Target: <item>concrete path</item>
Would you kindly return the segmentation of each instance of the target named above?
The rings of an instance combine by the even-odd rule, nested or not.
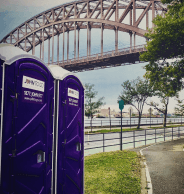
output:
[[[146,161],[151,179],[152,184],[153,194],[184,194],[184,153],[183,149],[184,143],[184,138],[183,138],[172,141],[170,141],[159,143],[146,147],[142,150],[142,152],[146,160]],[[139,151],[144,147],[140,148],[130,149],[132,151]]]

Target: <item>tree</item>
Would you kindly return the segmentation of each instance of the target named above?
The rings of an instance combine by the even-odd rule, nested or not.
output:
[[[162,113],[163,113],[164,117],[163,127],[166,127],[167,113],[168,111],[169,97],[165,96],[162,92],[157,91],[155,94],[159,98],[161,103],[162,103],[162,107],[159,107],[159,103],[157,103],[153,101],[149,102],[151,103],[146,102],[147,105],[151,106],[155,107],[153,108]]]
[[[167,114],[168,110],[169,98],[171,97],[175,97],[173,96],[178,95],[178,90],[173,89],[172,86],[171,82],[170,77],[165,75],[166,76],[158,75],[156,77],[152,72],[148,71],[147,71],[144,76],[144,77],[150,81],[150,84],[153,88],[154,92],[154,96],[157,96],[160,100],[161,104],[162,102],[162,107],[160,107],[159,103],[157,103],[153,101],[149,102],[150,103],[146,102],[147,105],[152,106],[158,111],[162,113],[163,113],[164,117],[163,127],[166,127]],[[155,79],[154,80],[154,75],[155,77]]]
[[[178,96],[177,95],[177,100],[178,104],[176,105],[179,107],[175,107],[175,115],[179,116],[183,116],[184,114],[184,103],[183,105],[184,98],[183,100],[179,100]]]
[[[92,101],[95,100],[96,96],[99,93],[96,91],[94,91],[94,84],[86,83],[85,86],[85,115],[89,117],[87,118],[91,117],[92,120],[94,114],[98,112],[98,110],[97,109],[104,105],[106,104],[103,102],[104,98],[104,97],[99,98],[97,101]]]
[[[181,90],[182,86],[182,79],[184,76],[184,64],[183,66],[184,60],[184,2],[181,0],[173,0],[175,1],[167,0],[162,0],[162,4],[163,3],[169,4],[167,13],[163,16],[157,15],[153,21],[155,27],[147,33],[145,35],[148,39],[146,48],[147,52],[140,54],[140,61],[149,61],[149,64],[145,66],[146,71],[150,71],[150,75],[149,82],[157,82],[157,78],[160,76],[165,77],[170,80],[169,90],[176,93],[177,91]],[[175,61],[169,63],[167,59],[174,59],[175,57]]]
[[[141,128],[140,127],[141,118],[144,104],[147,98],[152,96],[153,94],[153,90],[148,81],[149,80],[141,80],[140,77],[137,77],[137,79],[131,81],[127,80],[128,81],[123,82],[122,87],[123,87],[123,91],[122,91],[120,96],[119,94],[118,101],[123,100],[125,105],[130,105],[134,107],[135,107],[139,114],[138,125],[137,124],[137,129]]]

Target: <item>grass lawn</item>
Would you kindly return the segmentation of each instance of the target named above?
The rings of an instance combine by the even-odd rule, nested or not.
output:
[[[95,134],[102,133],[117,132],[121,132],[121,129],[110,129],[112,130],[106,129],[100,129],[102,130],[92,131],[93,132],[89,131],[89,134]],[[131,131],[138,130],[137,128],[130,128],[132,129],[128,128],[123,128],[122,131]],[[165,127],[166,128],[178,127],[182,126],[184,125],[171,125],[171,124]],[[150,129],[155,129],[164,128],[160,126],[156,126],[158,127],[150,127],[152,128],[148,127]],[[139,130],[143,130],[146,128],[140,128]],[[85,132],[85,134],[88,134],[88,132]]]
[[[99,133],[103,133],[116,132],[121,132],[121,129],[110,129],[112,130],[106,129],[100,129],[102,130],[91,131],[93,132],[89,131],[89,134],[93,134],[96,133],[94,134]],[[130,131],[137,130],[137,128],[130,128],[132,129],[128,128],[123,128],[122,131]],[[140,128],[139,130],[145,130],[141,128]],[[88,134],[88,132],[85,132],[85,134]]]
[[[88,156],[85,157],[85,162],[84,175],[85,173],[84,184],[85,194],[113,194],[111,193],[118,194],[141,194],[141,176],[140,159],[136,152],[128,151],[115,151],[113,152],[108,152],[100,153]]]

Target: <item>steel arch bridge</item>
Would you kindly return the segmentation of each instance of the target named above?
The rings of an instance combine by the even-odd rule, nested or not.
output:
[[[23,50],[27,52],[32,51],[32,54],[35,55],[35,47],[40,46],[39,51],[39,55],[42,60],[45,59],[44,55],[46,48],[44,42],[48,41],[47,51],[48,55],[48,64],[52,63],[57,64],[70,71],[82,71],[121,65],[123,63],[135,63],[135,61],[139,61],[139,52],[144,52],[145,50],[144,45],[136,46],[136,35],[143,37],[146,32],[148,32],[149,26],[149,17],[151,12],[151,19],[153,19],[156,14],[164,14],[168,9],[158,0],[101,0],[80,0],[68,3],[52,8],[33,17],[22,24],[5,36],[0,42],[1,43],[9,43],[21,48]],[[103,33],[104,29],[110,29],[115,31],[115,49],[116,50],[104,53],[103,50],[103,41],[104,43]],[[97,28],[101,29],[101,52],[95,55],[91,55],[91,28]],[[83,58],[79,57],[80,33],[80,29],[87,29],[87,56]],[[118,49],[118,31],[127,32],[130,36],[130,47],[125,49]],[[74,58],[69,60],[69,32],[74,30]],[[140,24],[144,17],[146,20],[145,25],[146,29],[141,29]],[[57,52],[57,60],[54,59],[55,43],[57,44],[56,54]],[[62,50],[62,56],[63,60],[59,62],[59,51]],[[64,39],[60,45],[59,38],[62,33]],[[138,9],[140,13],[139,17],[135,16]],[[134,45],[132,45],[132,35],[134,38]],[[65,50],[65,39],[68,47]],[[67,55],[67,60],[65,60],[65,51]],[[128,24],[124,21],[128,19]],[[57,37],[57,43],[55,40]]]

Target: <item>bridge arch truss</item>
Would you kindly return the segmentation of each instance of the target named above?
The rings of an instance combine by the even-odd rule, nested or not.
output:
[[[91,28],[101,28],[101,54],[103,54],[103,33],[104,29],[110,29],[115,31],[115,50],[118,50],[118,31],[126,32],[130,34],[130,47],[132,47],[132,36],[134,36],[134,47],[135,45],[135,35],[144,37],[144,35],[150,27],[149,24],[150,11],[151,13],[152,20],[156,14],[164,14],[168,9],[158,0],[144,1],[146,0],[83,0],[79,0],[55,7],[43,12],[33,17],[22,24],[5,36],[0,42],[1,43],[9,43],[19,47],[27,52],[32,51],[33,56],[35,53],[35,47],[40,46],[40,58],[44,60],[44,49],[45,51],[44,43],[47,39],[48,43],[48,63],[50,63],[50,57],[52,64],[54,61],[54,46],[54,38],[57,38],[57,61],[59,61],[59,52],[62,48],[64,62],[64,57],[66,51],[67,53],[67,60],[69,60],[69,32],[74,30],[74,59],[79,58],[80,29],[87,29],[87,56],[91,56]],[[146,29],[141,29],[140,24],[144,17],[146,18],[145,22]],[[63,43],[59,44],[59,36],[63,35]],[[139,17],[136,17],[136,12],[138,9],[140,13]],[[65,49],[65,41],[67,41],[67,49]],[[128,24],[124,21],[128,19]]]

